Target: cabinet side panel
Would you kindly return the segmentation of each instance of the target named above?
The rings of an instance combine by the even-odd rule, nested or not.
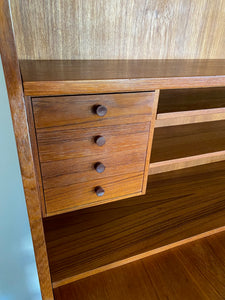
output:
[[[38,185],[35,172],[32,154],[25,106],[21,79],[15,46],[10,16],[8,1],[4,0],[0,2],[0,45],[1,55],[4,71],[8,94],[14,129],[23,182],[24,190],[26,199],[29,218],[33,241],[36,260],[38,270],[41,289],[43,299],[53,299],[53,295],[49,270],[42,220],[39,195],[38,192]]]

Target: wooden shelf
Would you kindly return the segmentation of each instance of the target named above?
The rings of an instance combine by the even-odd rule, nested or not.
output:
[[[221,161],[225,160],[225,150],[221,151],[192,156],[181,158],[173,159],[165,161],[150,163],[149,168],[149,175],[158,174],[163,172],[167,172],[197,166]]]
[[[154,134],[152,150],[150,162],[152,163],[170,160],[209,153],[221,151],[225,150],[225,120],[222,121],[210,122],[166,127],[156,128]]]
[[[54,290],[55,300],[79,299],[80,300],[121,300],[125,299],[134,300],[139,299],[143,300],[174,299],[201,299],[220,300],[224,299],[225,291],[225,286],[224,282],[225,274],[225,231],[211,236],[158,254],[126,265],[126,266],[116,268],[59,288]]]
[[[193,123],[205,122],[221,120],[225,120],[225,88],[202,88],[200,89],[190,89],[168,90],[162,90],[160,95],[157,118],[156,123],[156,127],[161,127],[179,125]]]
[[[225,77],[224,72],[225,64],[225,60],[184,60],[180,59],[176,60],[172,59],[170,60],[41,60],[24,60],[20,61],[20,67],[22,75],[25,95],[34,96],[80,94],[108,93],[119,92],[129,92],[146,91],[158,89],[192,88],[203,87],[218,87],[225,86]]]
[[[146,195],[119,201],[112,203],[44,219],[44,226],[52,280],[54,288],[73,281],[144,257],[201,236],[211,234],[214,229],[224,227],[225,223],[225,192],[224,188],[225,178],[225,162],[211,164],[150,176]]]
[[[159,114],[158,113],[155,127],[162,127],[179,125],[188,124],[192,124],[197,123],[214,121],[225,120],[225,108],[221,108],[217,109],[216,108],[214,109],[200,110],[196,110],[184,112],[180,112],[168,113]]]

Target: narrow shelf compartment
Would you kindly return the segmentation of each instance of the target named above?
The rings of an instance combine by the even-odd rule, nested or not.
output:
[[[80,300],[121,300],[125,299],[134,300],[139,299],[143,300],[174,299],[207,299],[216,300],[224,298],[225,290],[224,277],[225,279],[225,232],[221,232],[210,236],[190,243],[129,264],[125,266],[106,271],[100,274],[54,289],[55,300],[79,299]]]
[[[225,151],[225,120],[221,121],[211,122],[192,124],[157,128],[155,129],[154,134],[152,150],[150,162],[152,163],[159,162],[192,156],[215,152],[221,151]]]
[[[223,120],[225,119],[225,87],[219,88],[202,88],[196,89],[162,90],[160,93],[158,111],[156,123],[156,127],[174,126],[184,124],[197,123],[214,121]]]
[[[150,176],[146,195],[136,197],[82,210],[43,219],[51,274],[54,288],[117,266],[142,258],[196,238],[200,236],[207,236],[225,225],[225,191],[224,187],[225,181],[225,161],[196,167],[190,168]]]
[[[163,172],[167,172],[197,166],[221,161],[225,160],[225,150],[224,150],[222,151],[221,151],[209,153],[197,155],[181,158],[174,159],[152,163],[150,163],[149,168],[149,175],[158,174]]]

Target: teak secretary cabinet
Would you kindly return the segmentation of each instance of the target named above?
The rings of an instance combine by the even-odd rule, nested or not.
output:
[[[98,278],[96,274],[104,271],[117,272],[114,267],[125,266],[116,280],[116,272],[109,285],[118,286],[125,276],[129,277],[136,269],[126,264],[158,252],[225,230],[225,60],[147,60],[57,61],[18,61],[14,41],[7,0],[0,3],[1,52],[18,151],[41,289],[43,299],[53,299],[53,290],[56,299],[89,299],[72,283],[91,275],[95,286],[104,285],[103,277]],[[144,274],[135,273],[136,280],[146,281]],[[140,299],[162,299],[158,297],[146,298],[140,290]],[[105,299],[123,299],[119,295]],[[92,299],[104,299],[98,294]],[[86,286],[91,294],[91,284]],[[133,299],[131,295],[126,294],[127,299]]]

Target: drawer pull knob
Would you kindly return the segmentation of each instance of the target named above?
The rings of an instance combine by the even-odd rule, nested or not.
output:
[[[103,196],[105,192],[103,188],[101,186],[97,186],[95,189],[96,195],[100,197],[101,196]]]
[[[99,162],[97,162],[94,167],[95,167],[95,170],[99,173],[103,173],[105,169],[105,167],[103,163]]]
[[[97,115],[101,117],[105,116],[107,112],[107,108],[106,107],[102,105],[98,105],[98,107],[97,105],[95,111]]]
[[[95,143],[99,146],[103,146],[105,143],[106,142],[104,137],[102,136],[97,136],[95,139]]]

